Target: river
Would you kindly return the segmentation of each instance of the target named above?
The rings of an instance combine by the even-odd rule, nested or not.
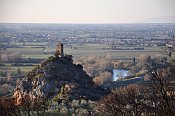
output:
[[[123,69],[113,69],[113,81],[115,81],[119,78],[123,78],[128,75],[129,70]]]

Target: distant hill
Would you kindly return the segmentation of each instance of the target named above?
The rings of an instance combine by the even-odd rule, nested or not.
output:
[[[175,23],[175,16],[166,16],[162,17],[154,17],[146,19],[140,22],[145,23]]]

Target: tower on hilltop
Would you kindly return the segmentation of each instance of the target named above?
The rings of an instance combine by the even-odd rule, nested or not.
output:
[[[62,43],[58,43],[56,46],[56,50],[55,55],[58,56],[62,56],[60,57],[64,56],[63,49],[63,44]]]

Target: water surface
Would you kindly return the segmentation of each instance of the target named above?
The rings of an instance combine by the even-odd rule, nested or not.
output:
[[[113,81],[115,81],[119,78],[125,78],[123,77],[128,76],[128,74],[129,70],[121,69],[113,69]]]

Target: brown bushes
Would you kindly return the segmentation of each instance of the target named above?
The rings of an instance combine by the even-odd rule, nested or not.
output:
[[[104,83],[112,80],[112,71],[114,67],[114,65],[112,64],[110,55],[108,55],[104,57],[89,57],[91,56],[84,58],[80,58],[79,61],[83,66],[84,70],[86,71],[88,75],[94,78],[95,79],[93,79],[96,84],[98,85],[102,85]]]

